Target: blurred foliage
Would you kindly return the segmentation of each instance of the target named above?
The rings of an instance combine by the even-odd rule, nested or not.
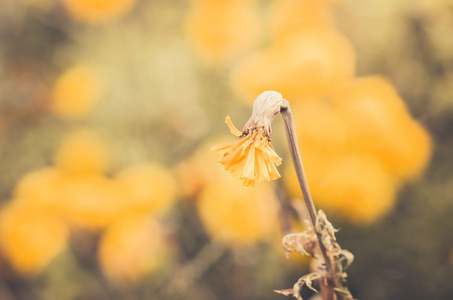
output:
[[[287,261],[280,240],[286,230],[300,231],[303,223],[288,206],[293,197],[300,197],[279,117],[274,121],[272,143],[283,160],[281,180],[257,183],[255,188],[244,187],[216,162],[218,158],[208,147],[231,140],[223,120],[229,114],[236,124],[244,124],[250,115],[252,101],[264,90],[277,90],[291,103],[306,171],[316,205],[326,211],[334,225],[342,229],[337,235],[340,244],[354,254],[355,261],[348,271],[350,292],[358,299],[451,299],[453,295],[453,244],[452,233],[453,147],[453,2],[449,0],[386,1],[356,0],[181,0],[165,1],[121,0],[2,0],[0,12],[0,213],[0,298],[5,300],[40,299],[284,299],[271,291],[287,286],[310,268],[307,260],[291,256]],[[309,291],[302,291],[304,299],[314,295]]]

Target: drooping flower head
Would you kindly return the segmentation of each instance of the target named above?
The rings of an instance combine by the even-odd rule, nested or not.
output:
[[[229,117],[225,119],[230,129],[231,133],[241,139],[236,141],[225,143],[211,147],[211,150],[217,153],[223,154],[223,157],[218,161],[236,178],[243,181],[243,185],[248,186],[254,186],[255,182],[268,181],[278,179],[280,175],[276,167],[281,164],[282,160],[277,154],[270,143],[271,127],[271,123],[276,114],[280,112],[282,105],[285,101],[280,93],[272,91],[267,91],[258,96],[254,103],[252,116],[245,125],[242,132],[235,128]]]

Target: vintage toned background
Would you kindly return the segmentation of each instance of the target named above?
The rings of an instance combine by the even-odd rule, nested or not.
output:
[[[338,242],[356,256],[348,272],[348,285],[355,298],[371,300],[453,299],[453,0],[0,0],[0,300],[47,300],[168,299],[207,300],[286,299],[272,290],[289,288],[310,269],[310,259],[292,254],[287,260],[281,245],[284,227],[296,233],[304,227],[294,212],[282,213],[281,204],[299,203],[301,196],[288,151],[281,116],[277,116],[273,124],[272,144],[284,163],[277,168],[283,177],[275,181],[257,183],[255,188],[244,187],[216,162],[220,157],[208,150],[213,145],[234,140],[224,121],[227,114],[240,130],[250,115],[253,101],[262,91],[277,90],[291,103],[308,180],[317,207],[324,210],[337,229]],[[318,296],[304,289],[303,299]]]

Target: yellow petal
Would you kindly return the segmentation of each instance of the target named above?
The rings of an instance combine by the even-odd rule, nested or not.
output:
[[[225,120],[225,121],[229,128],[232,134],[238,137],[242,135],[242,132],[237,129],[232,122],[229,116],[227,116]]]
[[[269,181],[271,180],[269,176],[268,169],[267,171],[266,163],[263,156],[263,152],[261,151],[257,151],[256,153],[256,157],[257,165],[256,163],[257,173],[257,181],[260,182],[265,180]]]
[[[248,141],[249,142],[244,143],[239,147],[230,152],[225,154],[221,161],[225,166],[236,163],[242,160],[245,160],[246,154],[252,142]]]
[[[271,180],[274,180],[280,178],[281,176],[278,171],[275,165],[276,164],[268,164],[267,167]]]
[[[255,180],[252,179],[250,180],[246,178],[244,178],[243,181],[243,185],[249,187],[254,187]]]
[[[249,150],[248,153],[246,160],[246,161],[243,172],[242,171],[243,176],[242,177],[249,179],[255,179],[255,147],[252,145]]]
[[[223,154],[234,150],[239,147],[243,144],[249,142],[249,139],[247,138],[243,138],[243,139],[230,142],[223,143],[218,145],[214,146],[211,147],[210,150],[216,153]]]

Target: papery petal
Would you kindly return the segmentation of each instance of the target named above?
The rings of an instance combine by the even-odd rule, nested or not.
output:
[[[256,151],[256,164],[257,176],[256,180],[259,182],[266,180],[269,181],[271,180],[267,169],[265,160],[263,156],[263,152],[261,151]]]
[[[282,160],[282,158],[278,156],[278,155],[270,144],[269,142],[262,150],[266,154],[267,161],[272,162],[270,163],[275,163],[277,166],[281,164]]]
[[[269,171],[269,175],[272,181],[273,180],[280,178],[281,176],[278,171],[275,164],[268,164],[267,167],[268,173]]]
[[[247,142],[247,138],[243,138],[243,139],[230,142],[223,143],[215,146],[213,146],[209,149],[212,151],[221,154],[232,151],[239,147],[244,143]]]
[[[256,181],[252,179],[250,180],[246,178],[244,178],[243,181],[243,185],[246,186],[250,187],[254,187],[255,182]]]
[[[220,162],[226,166],[229,165],[237,163],[246,158],[246,154],[248,154],[248,148],[250,147],[251,141],[246,141],[245,143],[241,143],[240,147],[235,148],[233,151],[225,153],[223,157],[219,162]]]
[[[255,149],[254,145],[251,145],[250,149],[249,149],[244,168],[243,173],[242,171],[243,178],[254,179],[255,179],[255,171],[256,167],[255,162]]]
[[[235,179],[241,180],[244,178],[243,175],[243,169],[245,168],[246,160],[244,159],[239,162],[233,165],[225,166],[225,170],[229,171]]]
[[[255,146],[257,149],[261,149],[265,147],[268,142],[269,144],[269,139],[267,137],[263,137],[263,132],[258,132],[255,137],[255,143],[254,141]]]
[[[242,135],[242,132],[237,129],[232,122],[229,116],[227,116],[225,120],[225,122],[228,126],[232,134],[238,137]]]

